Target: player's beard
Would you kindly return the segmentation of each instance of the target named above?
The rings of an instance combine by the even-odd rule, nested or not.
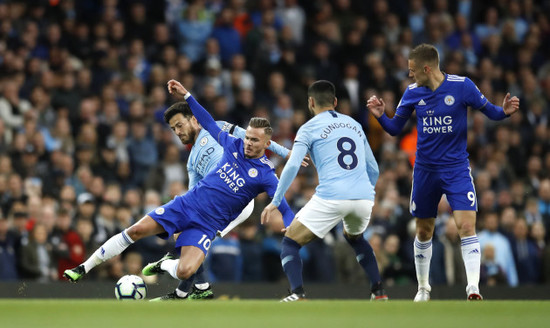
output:
[[[180,136],[180,141],[185,145],[193,143],[196,137],[196,133],[193,131],[192,131],[187,134]]]

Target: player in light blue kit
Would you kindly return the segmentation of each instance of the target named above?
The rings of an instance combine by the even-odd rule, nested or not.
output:
[[[213,169],[222,157],[223,149],[210,134],[206,129],[202,129],[193,114],[186,101],[181,101],[172,105],[164,112],[164,120],[172,129],[183,144],[193,144],[187,163],[187,168],[189,180],[188,189],[191,189]],[[160,297],[155,298],[150,301],[196,299],[210,299],[215,296],[205,276],[203,266],[200,266],[196,273],[190,278],[181,282],[175,290]],[[222,237],[249,217],[254,207],[254,201],[251,201],[239,216],[218,234]],[[216,121],[219,128],[241,139],[245,139],[245,129],[224,121]],[[267,148],[285,159],[291,151],[273,141]],[[172,259],[174,255],[168,254],[161,259]],[[194,282],[191,292],[188,291]]]
[[[415,265],[418,283],[418,291],[414,299],[415,303],[430,300],[429,269],[432,253],[432,241],[438,204],[444,193],[451,206],[461,240],[462,253],[468,283],[466,290],[468,300],[482,300],[479,290],[480,260],[480,247],[475,228],[476,223],[477,199],[466,148],[467,144],[467,106],[480,111],[493,120],[501,120],[515,113],[519,108],[519,99],[506,94],[501,108],[489,102],[471,80],[465,77],[445,74],[439,69],[439,54],[434,46],[423,43],[412,50],[409,56],[409,75],[417,82],[409,85],[397,107],[396,113],[393,119],[389,119],[384,112],[385,102],[373,95],[367,102],[367,106],[386,131],[392,135],[398,134],[416,109],[418,136],[416,158],[413,174],[413,185],[411,193],[410,210],[416,221],[416,236],[414,244]]]
[[[337,103],[334,85],[328,81],[320,80],[309,86],[308,93],[308,107],[315,116],[301,127],[297,133],[290,158],[284,168],[273,201],[262,211],[262,222],[267,222],[276,213],[285,193],[298,172],[302,160],[308,151],[318,171],[319,183],[311,200],[297,213],[296,218],[288,228],[283,239],[281,255],[282,265],[290,283],[291,289],[290,295],[284,298],[282,302],[297,301],[305,298],[302,275],[302,263],[299,253],[301,247],[316,238],[324,238],[330,230],[343,220],[344,236],[356,253],[358,261],[365,271],[371,283],[371,298],[375,300],[387,300],[388,298],[383,288],[374,252],[363,235],[368,225],[375,197],[374,187],[379,175],[378,166],[361,125],[350,117],[335,111]]]
[[[268,120],[261,118],[251,118],[244,141],[234,137],[220,129],[208,112],[195,100],[179,82],[172,80],[167,83],[171,94],[177,94],[185,97],[196,119],[216,140],[224,149],[223,155],[217,166],[184,195],[178,196],[166,204],[157,208],[146,215],[135,224],[109,239],[82,264],[77,267],[64,271],[64,276],[71,281],[76,282],[97,265],[121,253],[134,242],[145,237],[156,235],[165,239],[176,233],[180,233],[176,242],[176,247],[181,247],[180,259],[167,259],[157,262],[155,266],[148,269],[148,273],[166,271],[176,279],[185,280],[192,276],[203,262],[213,239],[218,231],[223,231],[259,193],[267,192],[270,197],[274,195],[278,182],[273,165],[265,155],[265,149],[269,146],[272,130]],[[295,215],[284,199],[278,208],[282,213],[285,226],[289,225]]]

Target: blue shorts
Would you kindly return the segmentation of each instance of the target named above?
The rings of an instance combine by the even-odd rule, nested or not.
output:
[[[470,167],[466,167],[452,171],[438,172],[430,171],[419,168],[415,166],[413,173],[413,179],[410,203],[410,211],[413,216],[419,218],[435,218],[437,215],[438,205],[444,193],[453,211],[458,210],[464,210],[477,211],[477,197]]]
[[[206,254],[218,230],[217,228],[207,224],[205,219],[199,213],[188,206],[185,206],[184,201],[182,196],[176,196],[173,200],[163,205],[148,213],[148,215],[163,227],[166,232],[158,235],[160,238],[167,239],[176,233],[181,232],[176,241],[176,247],[189,246],[194,246],[199,248]]]

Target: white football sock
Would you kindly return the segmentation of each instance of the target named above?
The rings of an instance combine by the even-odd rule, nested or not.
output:
[[[130,245],[135,242],[127,235],[126,229],[120,233],[112,237],[108,240],[99,248],[83,263],[86,274],[87,273],[96,266],[121,253]]]
[[[175,279],[179,279],[177,276],[177,268],[179,263],[179,259],[174,259],[172,260],[166,260],[161,263],[160,268],[168,273]]]
[[[424,242],[419,241],[416,236],[414,243],[414,254],[415,266],[418,283],[418,288],[424,288],[428,290],[432,290],[429,284],[429,273],[430,265],[432,254],[432,239]]]
[[[481,251],[480,244],[477,235],[461,238],[461,245],[462,255],[465,267],[467,279],[468,286],[473,286],[478,288],[480,277],[480,273]]]
[[[200,290],[205,290],[209,288],[209,283],[207,282],[199,284],[195,284],[195,287]]]
[[[188,292],[181,291],[180,289],[176,288],[176,290],[175,290],[178,297],[183,298],[185,298],[188,294]]]

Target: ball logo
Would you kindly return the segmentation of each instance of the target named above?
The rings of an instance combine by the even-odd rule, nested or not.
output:
[[[249,176],[253,178],[257,176],[258,175],[258,171],[256,169],[252,168],[248,171]]]
[[[203,137],[200,141],[200,146],[203,146],[207,144],[208,140],[208,139],[207,137]]]
[[[157,215],[161,215],[164,214],[165,210],[164,208],[160,207],[156,209],[155,212]]]
[[[455,102],[455,98],[453,96],[449,95],[447,95],[444,99],[445,104],[449,106],[453,105]]]

